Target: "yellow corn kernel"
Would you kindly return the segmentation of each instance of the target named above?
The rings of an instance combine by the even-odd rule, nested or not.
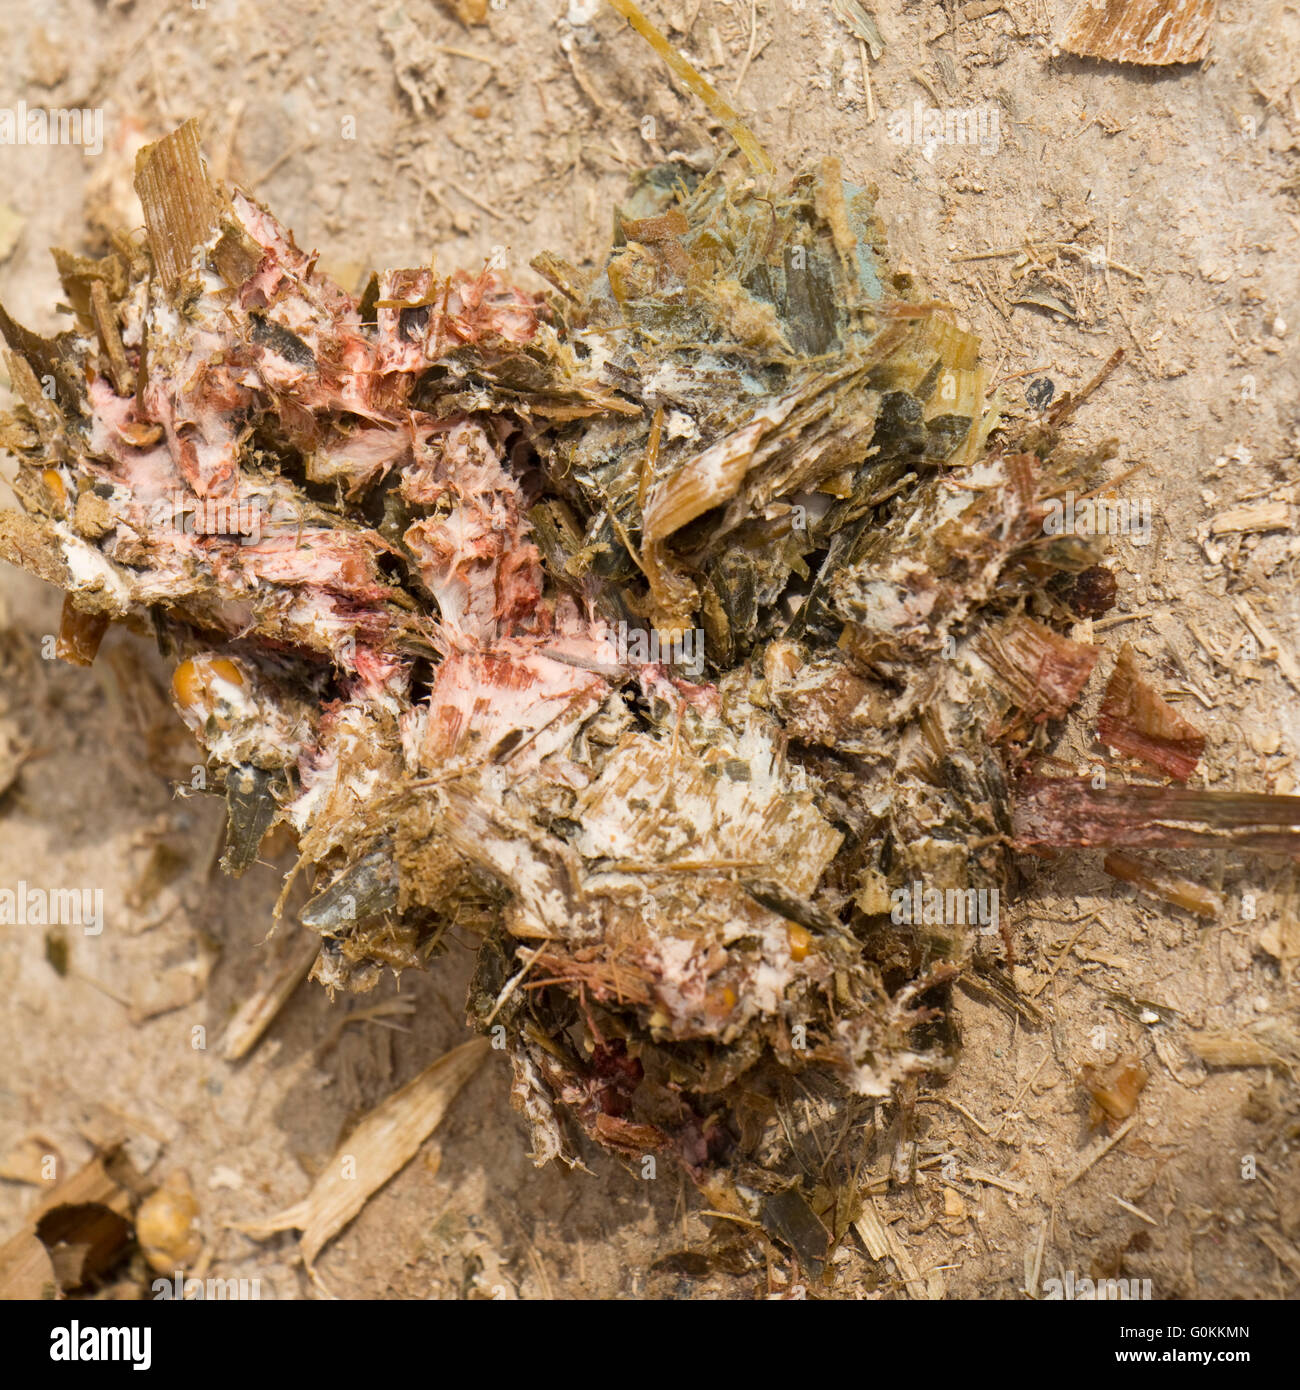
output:
[[[184,661],[175,670],[172,680],[173,694],[178,705],[184,710],[195,710],[211,702],[213,683],[219,679],[237,687],[244,684],[243,676],[238,667],[230,659],[218,657],[196,657]]]
[[[55,508],[60,514],[66,514],[68,509],[68,497],[66,485],[60,472],[53,468],[48,468],[42,471],[42,480],[51,498]]]
[[[813,944],[813,936],[807,929],[797,923],[789,923],[787,929],[791,957],[793,961],[798,962],[804,960]]]
[[[721,1017],[731,1013],[735,1009],[737,1002],[737,996],[735,991],[730,985],[724,985],[711,991],[706,995],[705,1002],[706,1011],[715,1018]]]

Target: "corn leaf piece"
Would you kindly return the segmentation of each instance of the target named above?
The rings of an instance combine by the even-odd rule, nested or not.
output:
[[[300,1250],[309,1273],[320,1250],[361,1211],[369,1197],[406,1165],[443,1118],[453,1098],[476,1071],[489,1048],[489,1040],[476,1038],[450,1051],[377,1106],[346,1138],[323,1170],[306,1199],[267,1219],[239,1225],[238,1229],[258,1239],[289,1229],[301,1230]]]

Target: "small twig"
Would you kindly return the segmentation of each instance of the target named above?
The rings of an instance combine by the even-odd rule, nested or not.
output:
[[[1024,1186],[977,1169],[967,1169],[965,1176],[972,1181],[1004,1190],[1023,1197],[1027,1193]]]
[[[1048,420],[1050,425],[1057,426],[1066,420],[1100,388],[1124,359],[1125,355],[1123,348],[1116,348],[1111,355],[1090,381],[1085,384],[1078,392],[1069,394],[1049,411]]]
[[[260,174],[249,182],[249,187],[255,190],[270,179],[276,173],[290,160],[301,154],[306,153],[315,148],[316,143],[315,139],[308,139],[286,149]]]
[[[1115,307],[1118,315],[1125,326],[1134,344],[1148,368],[1154,373],[1158,370],[1156,365],[1146,347],[1140,340],[1134,328],[1121,303],[1117,301]]]
[[[1063,1185],[1060,1191],[1064,1192],[1081,1178],[1107,1154],[1120,1143],[1137,1123],[1141,1116],[1134,1114],[1106,1141],[1090,1153]]]
[[[1153,616],[1152,611],[1140,611],[1138,612],[1112,615],[1094,622],[1093,627],[1094,632],[1105,631],[1112,627],[1132,621],[1145,619]]]
[[[1007,1108],[998,1124],[997,1129],[989,1136],[995,1139],[999,1137],[1002,1129],[1010,1115],[1015,1112],[1017,1106],[1031,1087],[1051,1054],[1050,1049],[1045,1049],[1044,1054],[1038,1065],[1032,1074]]]
[[[497,66],[496,59],[452,46],[436,43],[431,46],[438,51],[484,64],[494,68]]]
[[[740,88],[743,83],[754,55],[757,35],[757,23],[756,0],[750,0],[750,29],[748,47],[732,92],[733,100],[737,98]]]
[[[871,124],[875,122],[876,112],[870,72],[870,64],[866,39],[858,38],[862,71],[864,91],[867,109],[867,123]]]
[[[505,214],[482,200],[456,182],[450,182],[449,186],[471,203],[496,220],[504,222],[508,220]]]
[[[909,69],[909,75],[926,90],[937,107],[941,107],[943,103],[938,93],[923,72],[916,68]]]
[[[1023,245],[1013,247],[993,249],[968,253],[949,258],[951,263],[963,263],[981,260],[1002,258],[1019,255],[1030,255],[1030,249]],[[1062,243],[1048,243],[1059,247]]]
[[[761,1222],[737,1215],[712,1209],[705,1209],[697,1213],[701,1216],[727,1220],[756,1229],[762,1229]]]
[[[491,1026],[501,1008],[521,982],[553,938],[548,936],[537,947],[530,958],[523,966],[503,987],[485,1022],[485,1027]]]
[[[968,1120],[982,1133],[988,1137],[994,1137],[992,1132],[967,1109],[959,1103],[944,1096],[923,1096],[918,1098],[918,1103],[935,1103],[947,1105],[961,1114]]]
[[[1094,912],[1087,915],[1081,922],[1078,929],[1060,954],[1056,963],[1041,984],[1029,994],[1029,998],[1037,998],[1053,980],[1076,943],[1090,924],[1097,919],[1097,914]]]
[[[1026,1292],[1030,1297],[1036,1299],[1047,1235],[1047,1221],[1040,1226]]]
[[[1114,1201],[1124,1209],[1153,1227],[1159,1226],[1156,1221],[1137,1207],[1115,1194],[1111,1194]]]

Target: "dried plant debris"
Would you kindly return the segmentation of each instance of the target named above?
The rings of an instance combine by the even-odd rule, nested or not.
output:
[[[1120,851],[1112,851],[1105,856],[1103,866],[1106,874],[1131,884],[1147,894],[1205,918],[1221,920],[1226,912],[1226,905],[1221,894],[1177,874],[1150,860],[1143,860]]]
[[[1086,1064],[1081,1070],[1080,1078],[1090,1098],[1088,1123],[1094,1129],[1104,1125],[1111,1133],[1134,1113],[1138,1098],[1148,1080],[1148,1073],[1135,1055],[1124,1055],[1105,1068]]]
[[[480,1066],[488,1046],[484,1039],[473,1039],[441,1057],[369,1113],[345,1139],[342,1149],[330,1159],[305,1199],[275,1216],[239,1227],[257,1239],[292,1228],[302,1231],[300,1246],[305,1268],[311,1273],[319,1251],[361,1211],[368,1199],[410,1160],[440,1122],[454,1097]]]
[[[330,282],[264,207],[209,181],[190,125],[140,153],[138,183],[149,231],[99,260],[57,256],[74,328],[45,340],[0,314],[19,406],[0,424],[25,512],[0,515],[0,554],[68,591],[67,655],[88,660],[106,620],[149,631],[174,661],[173,701],[209,758],[209,784],[228,800],[227,870],[240,872],[274,825],[291,829],[312,894],[300,918],[314,937],[232,1030],[228,1054],[245,1052],[306,965],[330,989],[368,990],[383,972],[427,965],[452,927],[480,941],[469,1019],[507,1052],[537,1161],[576,1157],[574,1127],[620,1156],[675,1155],[721,1209],[795,1228],[789,1129],[778,1106],[796,1076],[850,1107],[955,1060],[946,993],[982,938],[995,950],[999,894],[1015,888],[1015,847],[1234,845],[1296,852],[1300,800],[1028,777],[1088,682],[1100,649],[1069,634],[1078,617],[1115,601],[1098,539],[1044,527],[1056,499],[1095,492],[1111,450],[1082,455],[1062,447],[1060,428],[1120,360],[1018,437],[988,407],[978,342],[916,283],[891,269],[872,191],[847,185],[830,159],[784,183],[668,165],[646,173],[615,213],[608,257],[588,272],[547,253],[533,263],[556,293],[524,293],[496,271],[386,270],[357,299]],[[1110,702],[1109,738],[1182,777],[1197,739],[1133,678]],[[800,1229],[849,1229],[824,1203]]]
[[[1188,1036],[1188,1044],[1197,1057],[1211,1067],[1270,1067],[1289,1074],[1294,1074],[1296,1058],[1283,1056],[1267,1042],[1249,1032],[1239,1030],[1216,1030],[1193,1033]],[[1291,1053],[1295,1052],[1295,1037],[1286,1037]]]
[[[1105,693],[1098,723],[1098,737],[1105,743],[1123,753],[1144,761],[1165,775],[1184,782],[1195,769],[1205,746],[1205,736],[1184,718],[1141,678],[1132,647],[1126,643],[1120,653]]]
[[[1018,787],[1014,811],[1014,842],[1021,848],[1101,847],[1110,849],[1243,847],[1296,857],[1300,852],[1300,797],[1205,791],[1193,788],[1140,785],[1095,787],[1083,779],[1026,778]]]
[[[152,1186],[136,1171],[120,1144],[110,1145],[77,1172],[57,1182],[30,1213],[24,1225],[0,1250],[0,1300],[44,1300],[93,1295],[107,1284],[130,1255],[135,1238],[134,1219],[141,1200]],[[52,1157],[42,1156],[42,1181],[49,1181]]]
[[[874,15],[857,0],[831,0],[831,8],[836,17],[859,39],[868,45],[873,59],[879,60],[884,52],[885,41]]]
[[[1214,17],[1215,0],[1079,0],[1070,15],[1060,45],[1066,52],[1115,62],[1163,66],[1203,61],[1208,51],[1210,26]]]
[[[276,974],[252,993],[239,1008],[228,1024],[221,1040],[220,1049],[225,1060],[232,1062],[242,1059],[253,1049],[297,988],[309,974],[320,956],[320,941],[313,933],[303,932],[304,941],[292,951]]]

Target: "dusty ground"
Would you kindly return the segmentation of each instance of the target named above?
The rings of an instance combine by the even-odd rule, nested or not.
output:
[[[821,0],[652,0],[647,10],[742,112],[785,172],[834,152],[854,180],[877,183],[896,259],[924,275],[985,339],[987,360],[1014,413],[1031,378],[1077,387],[1119,345],[1128,360],[1079,419],[1075,440],[1120,439],[1121,495],[1153,501],[1152,543],[1115,542],[1121,604],[1094,634],[1110,650],[1130,639],[1166,694],[1210,734],[1203,775],[1212,787],[1292,791],[1300,747],[1300,694],[1282,668],[1300,646],[1296,536],[1300,313],[1300,5],[1222,0],[1209,65],[1155,74],[1053,55],[1065,0],[1014,0],[1000,7],[881,0],[875,7],[888,47],[871,69],[874,121],[863,90],[862,51]],[[923,1088],[907,1129],[890,1106],[852,1140],[894,1253],[877,1262],[853,1235],[811,1297],[1026,1297],[1063,1272],[1150,1278],[1155,1297],[1293,1298],[1300,1287],[1300,1153],[1297,871],[1283,862],[1228,854],[1170,856],[1186,873],[1223,890],[1228,910],[1210,925],[1114,883],[1093,856],[1029,865],[1014,911],[1017,980],[1045,1021],[1020,1020],[973,988],[956,993],[965,1054],[952,1082]],[[106,151],[0,147],[0,296],[17,318],[42,331],[60,326],[50,244],[90,250],[96,224],[139,217],[126,198],[133,144],[195,114],[215,165],[252,186],[340,278],[353,282],[372,264],[476,264],[500,245],[516,270],[538,249],[592,259],[631,170],[672,152],[709,148],[718,133],[612,14],[582,0],[506,0],[470,29],[434,0],[409,0],[385,13],[326,0],[53,0],[38,10],[0,4],[0,105],[103,106]],[[0,783],[11,741],[28,756],[0,805],[0,884],[102,885],[110,925],[99,938],[69,933],[64,976],[39,928],[0,927],[0,1161],[17,1175],[29,1150],[80,1163],[95,1140],[124,1131],[155,1177],[185,1167],[201,1198],[213,1274],[261,1278],[263,1296],[314,1297],[289,1235],[258,1244],[227,1227],[297,1201],[350,1123],[461,1036],[465,951],[399,989],[415,1009],[338,1025],[348,1010],[400,997],[391,978],[362,1002],[301,988],[252,1059],[230,1067],[208,1045],[287,943],[263,941],[285,856],[233,883],[213,872],[220,808],[173,792],[194,760],[162,696],[167,672],[138,639],[114,632],[91,673],[42,660],[41,637],[57,629],[56,595],[8,571],[0,577]],[[674,1176],[645,1182],[595,1153],[588,1173],[533,1170],[497,1058],[468,1086],[434,1139],[320,1258],[320,1275],[335,1293],[377,1297],[748,1297],[788,1288],[797,1276],[786,1259],[707,1261],[712,1221]],[[1077,1068],[1135,1052],[1152,1074],[1131,1129],[1076,1179],[1105,1137],[1090,1134]],[[889,112],[914,104],[998,112],[997,149],[892,143]],[[1284,501],[1292,527],[1201,544],[1197,528],[1237,501]],[[1278,1058],[1272,1066],[1206,1068],[1187,1042],[1204,1029],[1245,1030]],[[14,1229],[37,1195],[31,1183],[0,1180],[0,1236]],[[1056,752],[1079,769],[1106,755],[1076,732]],[[1242,597],[1278,642],[1244,645]],[[1119,999],[1159,1004],[1167,1022],[1143,1023]],[[1093,708],[1112,663],[1104,657],[1093,680]]]

